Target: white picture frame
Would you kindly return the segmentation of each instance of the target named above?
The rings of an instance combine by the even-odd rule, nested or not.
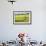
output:
[[[15,24],[15,25],[23,25],[24,24],[24,25],[27,25],[27,24],[32,24],[32,12],[31,11],[13,11],[13,24]],[[28,16],[26,17],[27,18],[27,20],[26,19],[22,21],[22,18],[24,18],[24,16]],[[17,18],[17,15],[19,19],[18,20],[16,19]],[[21,17],[19,18],[19,17]],[[21,18],[21,19],[20,19]],[[21,20],[21,21],[20,21]]]

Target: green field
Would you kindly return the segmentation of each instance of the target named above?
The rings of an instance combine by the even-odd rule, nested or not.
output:
[[[15,22],[29,22],[29,14],[16,14],[15,17]]]

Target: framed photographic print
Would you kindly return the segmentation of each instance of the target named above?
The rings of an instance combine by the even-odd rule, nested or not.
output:
[[[30,11],[13,11],[13,24],[18,24],[16,25],[21,24],[19,25],[23,24],[25,25],[28,24],[32,24],[32,12]]]

